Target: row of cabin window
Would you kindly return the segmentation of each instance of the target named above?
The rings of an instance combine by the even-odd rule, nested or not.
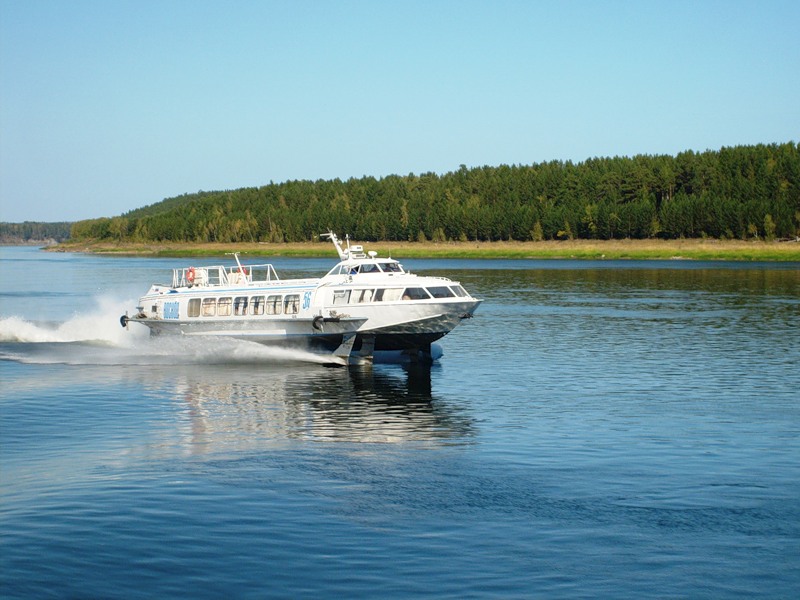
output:
[[[300,297],[296,294],[283,296],[279,295],[245,297],[195,298],[188,301],[188,317],[201,317],[227,316],[263,315],[295,314],[299,313]]]
[[[335,290],[332,303],[336,305],[345,304],[354,304],[372,302],[389,302],[401,300],[425,300],[433,298],[466,297],[468,293],[460,286],[438,286],[426,288],[419,287],[378,289]]]

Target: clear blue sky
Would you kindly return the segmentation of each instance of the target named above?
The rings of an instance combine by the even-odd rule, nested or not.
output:
[[[116,215],[181,193],[255,186],[275,181],[452,171],[462,165],[528,164],[556,159],[579,161],[596,156],[667,154],[742,144],[800,141],[800,3],[796,1],[494,1],[398,0],[394,1],[0,0],[0,221],[69,220]]]

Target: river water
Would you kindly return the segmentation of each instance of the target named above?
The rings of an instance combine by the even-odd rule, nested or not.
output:
[[[123,330],[117,320],[149,286],[186,261],[46,253],[32,248],[0,248],[0,597],[11,598],[527,598],[676,597],[709,598],[797,598],[800,589],[800,264],[703,263],[668,261],[404,261],[414,271],[454,278],[485,301],[474,318],[440,341],[445,356],[430,369],[378,364],[370,369],[328,369],[305,353],[274,350],[244,342],[150,341],[143,331]],[[280,258],[273,262],[281,276],[322,274],[334,261]]]

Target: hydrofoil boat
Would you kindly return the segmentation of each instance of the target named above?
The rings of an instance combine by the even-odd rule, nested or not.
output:
[[[173,269],[170,284],[154,284],[140,300],[133,315],[124,314],[120,319],[121,324],[138,323],[149,328],[151,335],[224,336],[273,345],[297,347],[329,355],[338,364],[358,364],[372,361],[375,356],[429,362],[441,355],[441,349],[431,345],[473,314],[482,301],[471,296],[458,282],[445,278],[412,274],[393,258],[379,258],[375,251],[365,252],[361,245],[343,245],[332,231],[324,235],[332,241],[341,261],[322,278],[281,280],[271,264],[242,265],[236,253],[234,266],[190,266]]]

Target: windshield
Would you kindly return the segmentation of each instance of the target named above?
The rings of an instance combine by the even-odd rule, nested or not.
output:
[[[380,263],[382,270],[386,272],[395,272],[402,273],[403,269],[399,263],[395,261],[387,262]]]

